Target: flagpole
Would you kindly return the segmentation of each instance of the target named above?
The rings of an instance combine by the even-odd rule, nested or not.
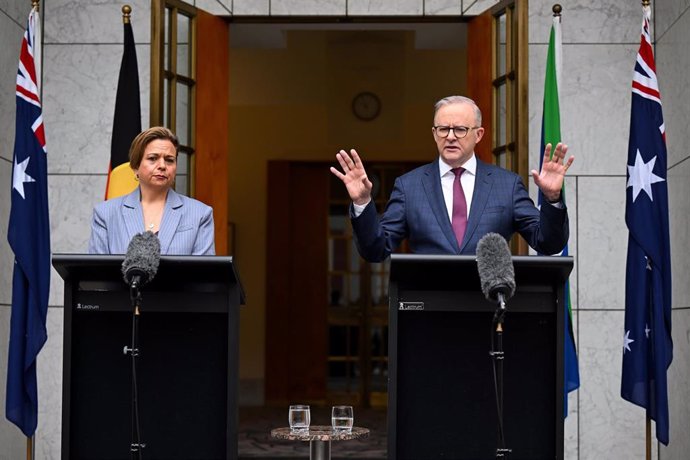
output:
[[[34,436],[30,437],[26,437],[26,456],[27,460],[34,460],[35,456],[34,447]],[[31,0],[32,8],[38,13],[40,9],[40,0]],[[40,60],[37,62],[42,62],[41,56],[35,56],[35,60],[36,59]],[[36,76],[37,82],[41,79],[41,75],[37,74]],[[39,84],[39,89],[43,86]],[[40,49],[42,53],[42,45]],[[36,70],[40,72],[37,68]]]
[[[651,419],[647,410],[646,412],[645,435],[645,456],[646,460],[651,460]],[[643,9],[650,7],[650,0],[642,0],[641,4],[642,4]]]
[[[646,413],[645,436],[645,456],[646,460],[651,460],[651,419],[647,410]],[[643,9],[650,7],[650,0],[642,0],[641,4],[642,4]]]
[[[561,15],[563,9],[561,4],[556,3],[552,6],[552,10],[554,21],[557,21],[559,26],[557,30],[558,37],[556,41],[560,44],[556,48],[555,58],[556,72],[556,76],[558,91],[559,107],[562,102],[560,95],[562,89],[562,85],[561,81],[562,77],[562,39],[560,38],[562,31],[561,33],[560,25],[562,21],[562,13]],[[559,110],[560,113],[560,107]]]
[[[34,459],[34,455],[33,442],[34,441],[33,437],[27,437],[26,456],[27,460],[32,460]]]
[[[26,436],[26,460],[35,460],[35,448],[34,450],[35,435],[30,437]],[[39,89],[39,97],[42,96],[42,85],[38,82],[42,80],[41,79],[42,56],[40,55],[34,57],[35,61],[41,63],[38,69],[36,69],[37,73],[36,77],[37,81],[36,82]],[[39,13],[40,9],[40,0],[31,0],[32,9]],[[40,50],[38,54],[42,54],[42,47],[39,43],[34,43],[35,48]],[[42,37],[38,37],[37,36],[38,40],[42,40]],[[36,26],[40,26],[37,23]]]
[[[130,5],[126,4],[121,8],[123,20],[123,24],[127,24],[131,22],[131,15],[132,9]]]
[[[646,460],[651,460],[651,420],[648,414],[647,413],[646,420]]]

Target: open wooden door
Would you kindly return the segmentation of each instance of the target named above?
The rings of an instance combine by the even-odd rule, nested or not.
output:
[[[197,52],[196,75],[196,151],[195,174],[195,194],[196,198],[212,206],[214,212],[216,254],[221,255],[228,255],[228,166],[229,144],[228,134],[229,64],[229,36],[228,25],[225,20],[201,10],[197,10],[197,49],[204,52]]]
[[[476,155],[484,162],[493,163],[491,135],[493,131],[493,124],[492,109],[493,105],[492,92],[492,84],[494,53],[492,37],[493,17],[491,11],[487,11],[472,19],[468,25],[468,77],[467,81],[468,89],[468,96],[478,104],[483,116],[482,124],[485,129],[485,137],[475,148]]]

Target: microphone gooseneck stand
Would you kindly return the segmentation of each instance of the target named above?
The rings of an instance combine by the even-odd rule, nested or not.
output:
[[[496,459],[508,459],[512,449],[506,448],[505,444],[503,414],[503,367],[504,355],[502,339],[503,329],[503,323],[506,310],[505,299],[502,293],[498,293],[498,304],[493,317],[491,332],[491,350],[489,353],[492,359],[498,426],[498,445],[496,449]]]
[[[138,283],[133,282],[130,287],[130,298],[133,310],[132,321],[131,347],[125,346],[123,352],[125,355],[129,353],[131,357],[131,369],[132,391],[131,409],[132,413],[132,440],[130,446],[131,458],[134,460],[143,460],[143,454],[142,450],[146,446],[141,441],[138,399],[137,366],[137,358],[139,354],[139,337],[138,324],[140,313],[139,309],[142,298]]]

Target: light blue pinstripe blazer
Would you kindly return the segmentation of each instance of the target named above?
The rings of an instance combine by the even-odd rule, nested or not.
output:
[[[215,255],[213,209],[201,202],[169,190],[158,234],[162,255]],[[126,254],[129,243],[133,236],[144,231],[145,227],[140,199],[140,191],[138,187],[132,193],[99,203],[94,209],[91,233],[88,250],[89,254]]]

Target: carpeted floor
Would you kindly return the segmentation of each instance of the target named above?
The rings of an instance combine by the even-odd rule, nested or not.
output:
[[[309,442],[284,441],[272,439],[270,433],[272,429],[288,426],[288,408],[260,407],[244,407],[239,409],[239,432],[238,447],[240,460],[259,459],[266,460],[273,459],[278,460],[309,459]],[[331,446],[332,459],[357,459],[383,460],[387,458],[386,409],[365,409],[355,408],[355,426],[362,427],[370,429],[370,436],[364,439],[338,442],[333,442]],[[319,407],[311,406],[311,424],[316,425],[330,425],[330,407]]]

